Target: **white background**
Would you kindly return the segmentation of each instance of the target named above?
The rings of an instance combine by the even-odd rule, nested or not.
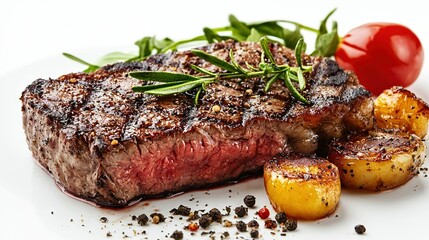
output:
[[[429,48],[428,13],[422,1],[413,0],[403,1],[347,1],[343,0],[269,1],[241,1],[237,0],[189,1],[91,1],[77,0],[69,1],[47,0],[34,1],[26,0],[0,0],[0,160],[0,239],[104,239],[107,231],[115,231],[114,238],[122,238],[119,232],[131,230],[119,222],[127,216],[142,212],[141,206],[119,211],[99,209],[65,196],[44,172],[32,161],[31,154],[27,149],[21,125],[20,103],[18,99],[22,90],[34,79],[56,77],[64,73],[83,70],[82,66],[62,57],[61,52],[70,52],[91,62],[104,53],[112,51],[134,51],[133,42],[146,35],[163,37],[168,36],[176,40],[201,34],[202,27],[226,26],[228,14],[232,13],[245,22],[274,19],[294,20],[317,28],[320,21],[332,8],[339,8],[332,18],[339,22],[339,32],[342,36],[349,30],[363,23],[379,21],[401,23],[411,28],[420,38],[425,49]],[[303,222],[299,232],[288,235],[290,239],[361,239],[353,231],[354,224],[365,223],[368,229],[365,239],[402,239],[406,237],[423,239],[427,238],[429,207],[428,179],[421,176],[415,178],[404,187],[388,193],[372,195],[349,192],[343,194],[337,217],[315,222]],[[237,191],[238,198],[228,199],[228,192],[217,188],[220,197],[205,199],[214,206],[225,206],[224,196],[232,206],[241,204],[242,195],[247,191],[254,190],[261,201],[267,201],[260,180],[226,188]],[[429,70],[427,60],[419,79],[411,88],[418,95],[428,100]],[[178,206],[177,201],[189,199],[189,193],[174,199],[154,201],[151,206],[169,210]],[[100,216],[108,216],[111,221],[104,229],[98,221]],[[208,197],[204,192],[192,193],[204,199]],[[162,233],[159,238],[167,234]]]
[[[67,1],[49,0],[16,0],[12,1],[2,0],[0,4],[0,75],[27,65],[50,56],[57,55],[64,51],[76,53],[89,49],[107,48],[114,50],[124,50],[136,40],[146,35],[169,36],[175,39],[179,39],[201,34],[201,29],[206,26],[223,26],[227,24],[227,17],[231,12],[244,21],[252,21],[272,19],[290,19],[317,27],[321,19],[333,8],[338,8],[332,19],[338,20],[340,35],[344,35],[350,29],[364,23],[377,21],[398,22],[411,27],[420,38],[424,44],[429,43],[429,32],[426,27],[429,20],[428,12],[421,1],[416,0],[400,1],[367,0],[353,1],[336,0],[276,1],[267,0],[263,1],[220,0],[206,1],[167,1],[163,0],[149,1],[126,0],[122,1],[80,0]]]

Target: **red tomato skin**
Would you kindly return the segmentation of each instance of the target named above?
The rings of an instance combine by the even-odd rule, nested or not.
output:
[[[412,84],[418,77],[422,68],[424,56],[423,46],[417,36],[408,28],[402,25],[394,23],[368,23],[353,29],[344,36],[335,54],[335,58],[339,65],[345,69],[351,70],[355,72],[360,82],[364,86],[375,95],[379,95],[384,90],[394,86],[401,86],[406,87]]]

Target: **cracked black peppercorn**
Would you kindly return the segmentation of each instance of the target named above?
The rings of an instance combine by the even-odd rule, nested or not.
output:
[[[281,224],[285,224],[287,220],[287,216],[284,212],[280,212],[275,215],[275,219],[277,222],[277,223]]]
[[[251,220],[248,224],[248,227],[253,228],[258,228],[259,227],[259,223],[255,220]]]
[[[147,224],[148,220],[148,218],[146,214],[143,214],[139,215],[136,219],[138,223],[138,224],[142,226]]]
[[[360,225],[356,225],[355,228],[355,230],[357,234],[364,234],[366,231],[366,229],[364,225],[358,224]]]
[[[236,224],[236,228],[239,230],[237,231],[244,232],[248,229],[247,228],[246,224],[242,221],[238,221]]]
[[[181,231],[175,230],[177,231],[174,231],[172,235],[169,237],[174,239],[176,240],[180,240],[183,239],[183,232]]]
[[[286,229],[289,231],[293,231],[297,229],[297,221],[294,219],[289,219],[291,220],[287,220],[286,225]]]
[[[227,215],[229,215],[231,211],[231,207],[230,206],[226,206],[225,209],[227,213]]]
[[[247,195],[246,197],[245,195],[244,201],[245,205],[250,208],[255,206],[256,200],[254,196],[252,195]]]
[[[241,205],[242,206],[237,207],[234,209],[235,213],[237,216],[237,217],[241,217],[240,218],[245,216],[246,214],[247,216],[248,209]]]
[[[199,221],[199,225],[203,228],[208,228],[210,226],[211,222],[211,221],[207,216],[204,216],[200,217]]]
[[[214,208],[210,210],[209,213],[209,214],[213,221],[221,222],[222,220],[222,215],[220,211],[216,208]]]
[[[176,215],[189,216],[189,215],[191,212],[191,208],[188,207],[183,205],[180,205],[177,209],[175,208],[169,211],[174,215]]]
[[[250,236],[253,238],[258,238],[259,237],[259,233],[258,230],[254,229],[252,229],[250,233]]]
[[[271,229],[275,229],[277,227],[277,223],[273,220],[268,219],[266,220],[265,221],[265,227]]]

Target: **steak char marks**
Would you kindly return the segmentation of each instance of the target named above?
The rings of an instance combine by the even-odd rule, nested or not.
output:
[[[189,66],[193,64],[215,71],[221,70],[187,51],[153,56],[142,62],[120,63],[106,66],[92,74],[74,73],[62,76],[57,79],[37,80],[27,87],[22,96],[23,123],[29,147],[35,158],[55,179],[66,191],[104,206],[125,206],[135,200],[168,194],[236,179],[244,174],[260,170],[264,163],[276,155],[290,152],[311,153],[316,151],[320,142],[342,136],[349,131],[364,131],[373,127],[373,105],[369,92],[362,87],[353,73],[342,70],[333,60],[303,56],[304,65],[313,65],[313,72],[307,76],[307,85],[304,95],[313,104],[304,105],[295,100],[281,81],[276,81],[268,93],[262,92],[266,81],[260,78],[230,81],[222,81],[210,84],[202,95],[198,106],[193,105],[193,92],[163,97],[131,92],[132,86],[141,85],[141,81],[128,77],[128,71],[170,71],[196,74]],[[259,64],[261,49],[258,43],[241,43],[228,41],[205,46],[200,49],[229,61],[229,49],[233,49],[236,61],[244,67],[246,62],[254,67]],[[271,48],[278,64],[296,65],[293,51],[272,43]],[[221,107],[219,113],[211,110],[215,104]]]

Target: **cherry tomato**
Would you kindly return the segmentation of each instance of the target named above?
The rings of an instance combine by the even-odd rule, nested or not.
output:
[[[422,45],[417,36],[408,28],[402,25],[391,23],[368,23],[353,29],[344,36],[335,54],[335,58],[341,67],[355,72],[359,79],[360,83],[366,87],[371,92],[376,95],[380,94],[384,90],[393,86],[401,86],[406,87],[412,84],[417,78],[422,68],[424,55]]]

